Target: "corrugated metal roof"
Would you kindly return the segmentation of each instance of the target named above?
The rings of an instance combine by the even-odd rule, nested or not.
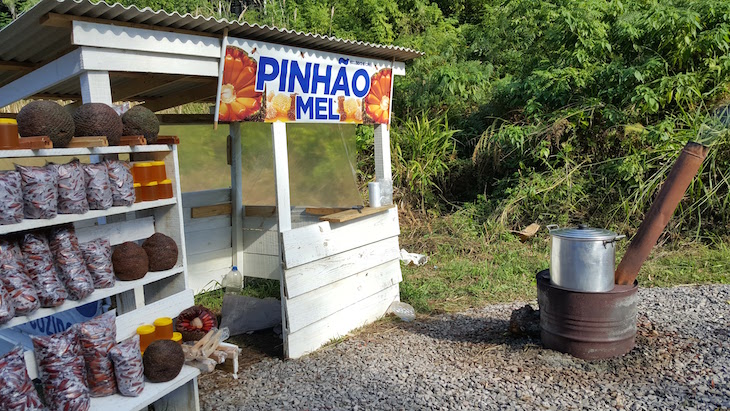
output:
[[[68,42],[68,37],[63,33],[63,29],[40,24],[40,20],[48,13],[53,13],[130,23],[149,25],[167,29],[192,31],[221,36],[225,28],[229,28],[229,36],[344,54],[389,60],[408,61],[423,54],[417,51],[390,45],[381,45],[271,27],[187,14],[169,13],[163,10],[157,11],[146,8],[141,10],[135,6],[124,6],[118,3],[112,5],[102,2],[94,4],[87,0],[43,0],[0,31],[0,61],[25,62],[35,63],[47,60],[49,53],[60,50],[63,44]]]
[[[313,49],[341,54],[386,60],[405,61],[418,57],[423,54],[407,48],[366,43],[319,35],[206,17],[152,10],[147,8],[141,10],[134,6],[126,7],[119,4],[110,5],[103,2],[94,4],[87,0],[43,0],[0,31],[0,87],[6,85],[48,62],[52,61],[73,50],[70,24],[51,20],[59,15],[75,16],[82,20],[126,24],[188,34],[195,33],[206,36],[221,37],[225,29],[229,29],[229,36],[258,41],[264,41],[294,47]],[[158,75],[147,90],[137,90],[131,95],[116,92],[135,80],[128,73],[110,72],[113,99],[151,102],[150,101],[176,95],[184,94],[187,90],[196,89],[205,96],[201,101],[209,101],[215,97],[215,82],[207,78],[198,78],[186,76]],[[81,92],[78,79],[69,79],[38,92],[30,98],[51,98],[67,100],[79,100]]]

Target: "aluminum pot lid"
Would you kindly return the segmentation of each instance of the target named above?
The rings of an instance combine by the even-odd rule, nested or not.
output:
[[[551,229],[549,232],[551,236],[554,236],[567,239],[582,240],[614,240],[619,235],[616,233],[606,229],[594,228],[583,225],[577,226],[579,227]]]

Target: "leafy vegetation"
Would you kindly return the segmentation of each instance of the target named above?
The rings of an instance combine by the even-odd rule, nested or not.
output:
[[[396,200],[404,211],[402,245],[409,250],[430,254],[433,265],[406,270],[402,297],[425,311],[533,295],[534,272],[546,265],[548,248],[543,233],[533,243],[519,244],[509,232],[534,222],[566,224],[585,223],[633,235],[684,143],[697,140],[711,147],[710,154],[666,230],[662,247],[642,271],[644,285],[666,285],[684,282],[727,281],[727,235],[730,223],[730,136],[717,111],[730,101],[730,3],[725,0],[400,0],[234,0],[233,5],[202,0],[122,0],[127,4],[214,16],[355,40],[411,47],[426,53],[406,66],[407,76],[395,78],[394,119],[391,130]],[[361,189],[373,178],[372,129],[364,125],[357,130],[358,174]],[[23,9],[34,0],[5,0]],[[10,18],[9,9],[0,9],[0,24]]]

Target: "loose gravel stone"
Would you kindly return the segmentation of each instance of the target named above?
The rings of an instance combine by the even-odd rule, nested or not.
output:
[[[643,410],[666,409],[730,409],[730,285],[702,285],[638,290],[640,296],[636,347],[625,356],[606,360],[586,361],[543,348],[539,339],[513,336],[507,333],[511,312],[526,303],[503,304],[421,319],[408,323],[384,321],[371,326],[338,344],[326,347],[308,356],[296,360],[264,359],[241,370],[237,381],[221,371],[199,377],[202,410],[493,410]]]

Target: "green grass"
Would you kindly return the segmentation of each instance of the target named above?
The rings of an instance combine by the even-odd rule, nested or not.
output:
[[[495,232],[486,228],[467,223],[458,214],[425,223],[402,224],[401,246],[410,251],[429,255],[429,262],[422,267],[403,266],[403,281],[401,285],[401,298],[422,313],[456,312],[472,307],[479,307],[494,303],[521,301],[531,301],[536,299],[536,272],[549,267],[550,255],[549,237],[544,229],[534,238],[525,243],[519,242],[516,237],[499,229]],[[640,287],[667,287],[685,284],[730,284],[730,238],[707,243],[692,242],[656,247],[640,271],[638,279]],[[625,250],[628,243],[624,241],[617,252],[617,265]]]
[[[279,281],[267,279],[249,278],[244,278],[245,284],[241,294],[242,295],[258,298],[264,298],[271,297],[280,299],[280,286]],[[199,304],[211,309],[215,314],[220,314],[222,306],[224,290],[220,289],[213,289],[199,293],[194,298],[195,304]],[[213,286],[219,286],[218,283]]]
[[[485,225],[480,226],[463,214],[455,214],[430,220],[401,218],[401,246],[409,251],[429,255],[428,264],[419,267],[403,266],[403,281],[400,285],[401,300],[410,304],[421,314],[454,312],[495,303],[519,301],[532,301],[536,299],[536,272],[549,268],[550,254],[549,236],[544,228],[527,243],[521,243],[515,236],[501,228],[489,228]],[[686,284],[730,284],[730,237],[704,243],[696,241],[656,247],[641,269],[638,279],[640,287],[667,287]],[[279,298],[279,282],[272,280],[248,279],[243,294],[261,298],[272,296]],[[223,293],[219,290],[197,295],[196,302],[219,312]],[[621,242],[615,258],[618,264],[629,243]]]

